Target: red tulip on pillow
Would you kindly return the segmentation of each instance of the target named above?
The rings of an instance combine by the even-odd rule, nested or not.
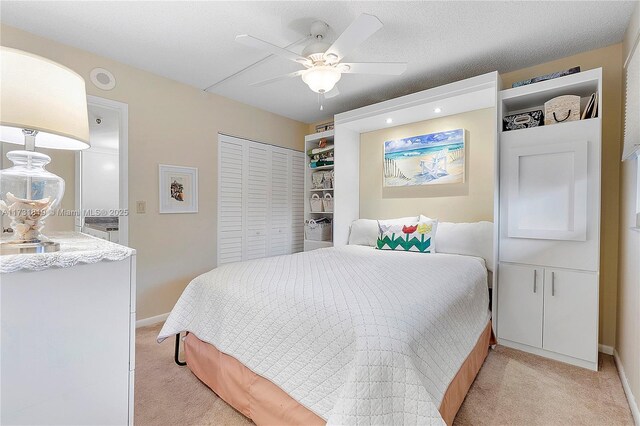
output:
[[[404,225],[402,229],[403,233],[407,234],[406,235],[406,240],[408,243],[409,239],[409,235],[413,233],[417,230],[417,225],[409,226]]]

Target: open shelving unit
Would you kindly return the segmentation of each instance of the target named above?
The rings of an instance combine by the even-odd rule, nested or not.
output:
[[[333,218],[333,212],[312,212],[309,199],[315,194],[323,198],[326,194],[330,194],[333,198],[334,192],[334,188],[330,188],[314,189],[312,178],[314,172],[334,170],[334,165],[321,166],[313,168],[309,167],[310,158],[306,154],[309,150],[317,147],[321,139],[327,139],[327,143],[334,144],[334,130],[329,130],[323,132],[311,134],[305,137],[305,154],[306,158],[305,165],[306,169],[305,176],[305,183],[304,188],[305,200],[304,217],[305,223],[309,220],[319,219],[324,217]],[[333,238],[329,241],[322,241],[308,240],[305,236],[304,245],[304,250],[306,251],[333,246]]]
[[[592,93],[598,93],[598,116],[594,118],[589,118],[579,121],[599,120],[602,109],[602,98],[600,78],[600,72],[596,69],[581,72],[550,80],[504,90],[500,92],[500,129],[502,133],[507,133],[532,130],[533,128],[506,131],[502,131],[502,118],[508,115],[535,110],[544,110],[544,103],[556,97],[564,95],[575,95],[580,96],[581,100],[580,108],[582,113]],[[554,123],[552,126],[564,125],[573,122]]]

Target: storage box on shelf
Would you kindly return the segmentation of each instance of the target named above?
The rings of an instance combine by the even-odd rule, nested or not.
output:
[[[500,132],[499,261],[497,287],[497,309],[494,313],[499,343],[505,345],[594,370],[598,364],[598,311],[600,220],[601,118],[591,118]],[[543,109],[542,105],[550,99],[565,95],[580,95],[582,107],[586,106],[593,93],[601,94],[601,68],[543,82],[502,91],[499,105],[501,118],[519,111]],[[597,110],[601,112],[601,100],[598,94]]]
[[[308,251],[333,245],[332,223],[317,223],[321,218],[333,218],[333,200],[335,180],[333,171],[334,169],[333,160],[327,160],[333,158],[334,129],[305,136],[305,151],[307,155],[307,170],[305,174],[305,233],[304,250]],[[327,143],[324,147],[318,147],[321,139]]]

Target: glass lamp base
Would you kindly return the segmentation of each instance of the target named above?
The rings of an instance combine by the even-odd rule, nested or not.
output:
[[[45,253],[56,252],[60,250],[60,243],[51,241],[29,242],[8,241],[0,243],[0,255],[21,254],[26,254]]]

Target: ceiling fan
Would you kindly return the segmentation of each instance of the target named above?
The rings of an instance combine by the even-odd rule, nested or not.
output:
[[[256,48],[301,64],[304,69],[277,77],[254,83],[251,86],[260,86],[283,80],[300,76],[312,91],[328,98],[339,94],[336,84],[344,73],[356,74],[402,75],[405,71],[407,64],[403,63],[380,62],[376,63],[351,63],[340,61],[384,25],[375,15],[361,14],[336,40],[332,45],[323,41],[329,26],[321,21],[314,22],[311,27],[311,36],[315,38],[314,42],[305,47],[301,55],[250,35],[236,35],[236,41],[249,47]]]

